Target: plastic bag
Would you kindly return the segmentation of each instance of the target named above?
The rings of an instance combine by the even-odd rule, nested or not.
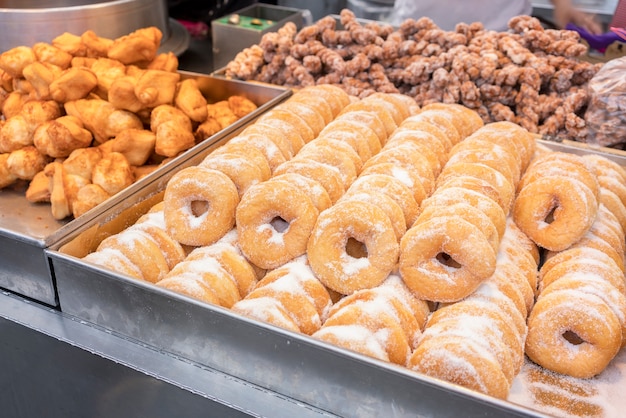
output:
[[[621,57],[610,61],[603,65],[600,69],[588,83],[589,101],[585,116],[585,120],[589,131],[587,140],[588,144],[610,147],[614,147],[620,144],[626,145],[626,57]]]

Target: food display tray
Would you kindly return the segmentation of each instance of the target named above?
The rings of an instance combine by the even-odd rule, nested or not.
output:
[[[460,410],[465,417],[548,416],[532,405],[527,405],[524,391],[516,383],[508,401],[503,401],[413,372],[405,368],[370,358],[287,330],[246,318],[227,309],[201,302],[170,291],[82,261],[81,257],[93,250],[104,237],[121,231],[162,199],[164,186],[175,170],[171,170],[164,178],[156,179],[142,188],[133,199],[139,203],[133,207],[118,204],[109,208],[46,251],[57,283],[61,311],[159,349],[204,365],[339,416],[457,416]],[[589,149],[575,145],[538,140],[543,145],[552,149],[575,153],[600,153],[626,166],[626,157],[617,153]],[[206,155],[203,151],[187,161],[183,166],[196,164]],[[208,147],[207,152],[229,139],[225,137]],[[625,367],[623,355],[615,367]]]
[[[260,114],[291,95],[291,90],[280,87],[213,77],[206,75],[180,71],[182,78],[197,78],[200,89],[210,102],[223,100],[233,95],[242,95],[253,101],[258,107],[255,111],[178,156],[97,207],[77,218],[59,221],[53,218],[49,203],[35,204],[26,201],[25,194],[27,186],[24,182],[0,191],[0,280],[0,287],[37,301],[53,306],[59,306],[55,283],[44,250],[103,212],[107,213],[110,206],[119,206],[132,205],[135,193],[144,188],[144,184],[162,178],[165,172],[190,158],[210,145],[244,126]]]

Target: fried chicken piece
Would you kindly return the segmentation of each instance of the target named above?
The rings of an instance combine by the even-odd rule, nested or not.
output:
[[[152,131],[143,129],[128,129],[123,131],[114,138],[104,143],[99,147],[105,155],[111,152],[117,152],[123,154],[131,166],[140,166],[144,165],[155,151],[156,135]]]
[[[189,78],[181,81],[177,84],[176,93],[174,101],[176,107],[183,111],[192,121],[201,122],[207,119],[208,114],[206,97],[205,98],[200,90],[196,79]]]
[[[0,153],[0,189],[7,187],[14,183],[18,178],[9,169],[7,161],[9,157],[10,153]]]
[[[50,202],[51,193],[50,188],[50,180],[43,169],[35,174],[33,178],[30,182],[25,194],[26,200],[32,203],[43,202]]]
[[[96,163],[92,173],[92,183],[97,184],[111,196],[131,185],[134,181],[132,170],[130,165],[122,153],[112,152],[103,156],[103,158]]]
[[[75,200],[72,205],[72,213],[75,219],[77,218],[105,201],[111,196],[103,189],[99,185],[91,183],[83,186],[78,191]]]
[[[98,80],[96,74],[91,70],[84,67],[72,67],[62,72],[59,77],[52,81],[50,85],[50,93],[52,98],[59,103],[63,103],[84,98],[88,96],[90,92],[94,90],[98,84]]]
[[[8,50],[0,54],[0,68],[12,77],[17,78],[22,77],[23,69],[37,60],[35,53],[31,47],[23,46],[19,46]]]
[[[108,49],[108,58],[116,59],[125,64],[133,64],[150,62],[155,58],[163,36],[161,31],[156,27],[149,27],[136,30],[128,35],[115,39]]]
[[[135,93],[139,100],[146,107],[155,107],[164,104],[169,104],[173,103],[177,84],[180,79],[180,74],[178,73],[159,70],[145,70],[138,78],[135,88]]]
[[[83,177],[91,183],[92,175],[95,166],[103,158],[103,153],[99,147],[89,147],[87,148],[80,148],[73,151],[62,163],[67,173],[74,175],[78,175]]]
[[[67,157],[76,149],[88,147],[91,143],[93,139],[91,132],[85,129],[80,119],[70,115],[66,115],[39,125],[36,129],[33,135],[33,142],[36,148],[43,154],[56,158],[63,158]]]
[[[9,170],[15,177],[25,180],[31,180],[38,172],[43,170],[50,160],[50,158],[44,154],[42,154],[35,146],[27,146],[10,153],[6,163]]]

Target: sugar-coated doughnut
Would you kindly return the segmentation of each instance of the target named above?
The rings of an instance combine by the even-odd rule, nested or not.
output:
[[[217,304],[224,307],[229,308],[242,298],[241,297],[236,278],[225,269],[218,259],[206,257],[200,260],[186,260],[178,264],[168,273],[164,279],[170,283],[175,280],[186,282],[192,280],[199,280],[207,287],[211,289],[217,298]]]
[[[602,372],[619,351],[622,343],[622,334],[619,319],[606,303],[599,296],[574,290],[558,290],[539,297],[528,319],[528,333],[526,341],[526,353],[532,361],[550,370],[578,378],[590,378]]]
[[[360,200],[375,204],[385,212],[391,221],[398,242],[407,230],[406,221],[401,207],[397,202],[387,195],[374,189],[367,192],[360,191],[352,192],[348,191],[342,198],[344,200]]]
[[[390,274],[396,264],[398,255],[398,243],[390,220],[383,210],[371,203],[354,200],[345,200],[338,203],[320,214],[308,242],[307,253],[311,267],[322,283],[329,288],[342,294],[349,294],[360,289],[377,286]],[[353,257],[346,249],[349,240],[353,240],[364,245],[367,257]]]
[[[262,170],[250,160],[243,155],[226,153],[221,153],[217,154],[209,154],[198,166],[219,171],[227,175],[236,186],[240,198],[251,185],[267,180],[267,178],[264,178]]]
[[[200,263],[209,262],[216,262],[230,274],[235,280],[241,298],[244,298],[255,286],[257,282],[257,278],[256,273],[251,265],[234,245],[218,241],[217,243],[208,246],[195,248],[186,258],[185,261],[196,261]]]
[[[237,142],[233,142],[229,141],[224,144],[213,151],[212,154],[216,155],[224,153],[229,154],[243,155],[247,159],[255,164],[261,171],[261,178],[268,179],[273,174],[266,155],[257,148],[253,146],[246,145],[245,141]]]
[[[242,138],[249,141],[256,137],[261,137],[264,139],[268,139],[277,146],[281,153],[287,160],[292,158],[297,152],[293,145],[292,141],[286,136],[285,136],[279,131],[262,123],[255,123],[245,128],[238,136]]]
[[[109,248],[120,251],[132,264],[138,267],[142,274],[143,279],[153,283],[157,282],[164,277],[170,271],[166,257],[155,240],[148,233],[139,229],[129,228],[117,234],[105,238],[97,247],[96,252]]]
[[[419,152],[426,158],[435,178],[439,175],[443,167],[447,161],[447,152],[442,144],[435,136],[427,132],[408,129],[401,127],[394,132],[385,145],[385,149],[392,149],[397,146],[410,148],[414,152]]]
[[[319,213],[313,202],[302,189],[283,181],[274,181],[270,180],[257,184],[249,188],[237,207],[236,214],[236,224],[238,236],[238,244],[243,254],[254,264],[265,269],[273,269],[305,253],[308,240]]]
[[[309,148],[326,147],[337,151],[350,158],[353,163],[357,173],[360,173],[364,162],[354,148],[347,142],[328,136],[322,137],[320,136],[303,147],[301,151],[304,152]]]
[[[411,350],[405,333],[401,325],[392,315],[387,308],[378,304],[348,303],[332,313],[323,325],[330,327],[335,326],[359,324],[369,329],[376,337],[386,352],[390,362],[402,365],[406,364],[408,356]]]
[[[197,246],[208,245],[216,241],[229,231],[234,226],[235,218],[235,212],[239,199],[237,187],[227,175],[219,171],[195,166],[185,168],[178,172],[169,180],[164,193],[164,215],[168,233],[179,242],[186,245]]]
[[[404,121],[429,123],[443,131],[445,135],[453,145],[459,142],[462,138],[460,133],[454,123],[455,118],[453,114],[444,110],[438,109],[434,109],[426,110],[422,108],[420,112],[405,119]]]
[[[502,371],[496,358],[487,351],[476,340],[470,340],[454,335],[442,334],[441,336],[428,339],[418,346],[411,356],[407,365],[409,369],[501,399],[506,399],[509,392],[509,385],[506,377]]]
[[[381,116],[375,112],[367,110],[349,110],[351,111],[342,113],[335,119],[339,123],[345,121],[349,122],[349,126],[356,126],[358,131],[363,132],[358,128],[361,126],[367,127],[368,129],[373,131],[377,140],[379,145],[374,144],[371,138],[368,138],[368,142],[372,142],[372,146],[379,147],[385,144],[389,136],[386,129],[385,123],[383,123]],[[332,128],[333,123],[329,124]]]
[[[317,209],[320,212],[326,209],[332,205],[331,197],[321,183],[316,180],[310,178],[294,172],[287,172],[289,173],[279,174],[272,177],[272,182],[279,181],[283,181],[296,186],[300,189],[310,198]]]
[[[460,134],[465,138],[484,126],[484,122],[478,113],[462,105],[454,103],[431,103],[423,106],[422,110],[442,110],[452,114],[455,116],[452,120]]]
[[[365,98],[352,103],[345,107],[341,114],[338,116],[338,120],[342,115],[356,111],[365,111],[376,114],[379,119],[383,122],[385,128],[386,138],[398,127],[398,121],[401,115],[395,115],[395,107],[390,103],[381,99],[373,98]]]
[[[83,260],[111,270],[116,272],[121,273],[140,280],[145,280],[141,269],[135,264],[121,251],[112,247],[108,248],[104,248],[90,253],[83,257]]]
[[[347,113],[331,122],[320,134],[318,138],[323,138],[328,137],[340,139],[350,144],[361,157],[364,162],[372,156],[379,152],[382,147],[380,138],[376,133],[375,129],[359,121],[354,116],[360,112]]]
[[[521,189],[515,201],[512,214],[515,222],[522,231],[541,247],[555,251],[562,250],[570,246],[580,239],[591,226],[595,218],[598,208],[597,196],[583,183],[573,178],[559,175],[557,176],[543,177],[530,182]]]
[[[376,337],[375,333],[365,326],[358,324],[352,324],[348,325],[339,325],[323,327],[311,336],[339,347],[367,356],[383,361],[390,361],[385,349],[381,343]]]
[[[326,122],[320,111],[322,109],[314,107],[311,103],[306,103],[301,101],[291,100],[287,100],[276,106],[276,108],[290,112],[302,119],[311,130],[313,134],[313,138],[317,137],[322,130],[326,126]]]
[[[276,168],[289,159],[270,138],[260,135],[243,136],[237,135],[229,140],[229,142],[224,145],[236,144],[243,147],[255,148],[255,149],[263,154],[269,165],[272,174]]]
[[[177,264],[185,259],[186,253],[183,247],[166,232],[164,226],[158,226],[145,222],[137,222],[129,228],[142,231],[148,234],[157,245],[163,254],[170,270]]]
[[[287,173],[297,173],[316,181],[320,183],[326,190],[333,203],[337,201],[345,192],[346,188],[342,179],[341,173],[337,167],[313,160],[304,159],[293,159],[282,164],[273,172],[276,176]]]
[[[344,90],[337,86],[329,84],[321,84],[319,85],[303,87],[297,94],[301,94],[305,97],[310,97],[315,96],[320,97],[327,101],[332,111],[333,117],[338,115],[343,109],[346,106],[350,103],[350,97]]]
[[[495,169],[486,165],[478,163],[460,162],[461,163],[448,164],[444,167],[437,179],[437,189],[451,178],[460,177],[466,178],[471,177],[479,179],[488,183],[498,191],[498,197],[492,197],[492,193],[485,191],[481,191],[497,202],[498,202],[506,214],[510,212],[515,195],[515,186],[502,173]]]
[[[435,193],[422,202],[423,209],[431,205],[441,207],[461,202],[468,203],[485,213],[491,220],[498,231],[499,236],[502,237],[506,228],[506,216],[504,211],[498,203],[482,193],[461,187],[438,187]]]
[[[371,190],[375,190],[384,194],[390,197],[402,208],[407,226],[412,225],[420,212],[419,203],[416,201],[412,192],[406,185],[395,177],[383,174],[368,174],[360,176],[355,181],[348,190],[347,193],[369,192]]]
[[[292,161],[307,160],[312,160],[324,164],[329,165],[336,168],[345,190],[357,178],[357,167],[350,156],[350,155],[345,154],[339,149],[333,149],[326,145],[321,144],[318,146],[304,147]],[[316,145],[317,140],[315,140],[306,145]]]
[[[156,286],[172,291],[209,304],[219,305],[220,301],[214,291],[203,281],[201,277],[195,276],[186,276],[182,278],[178,277],[164,278],[156,283]]]
[[[255,298],[246,298],[239,301],[231,307],[232,311],[247,317],[261,321],[294,332],[301,332],[299,327],[279,300],[273,297],[259,297]]]
[[[482,232],[474,225],[460,216],[443,216],[431,218],[424,222],[416,222],[403,237],[400,243],[399,272],[405,283],[419,298],[431,301],[448,302],[460,300],[476,289],[482,281],[489,277],[495,271],[496,255],[491,245]]]
[[[288,109],[279,105],[266,112],[258,118],[258,122],[264,122],[269,119],[277,119],[296,127],[305,143],[309,142],[318,135],[304,119],[293,112],[293,109]]]
[[[380,162],[363,169],[360,175],[365,176],[374,174],[385,175],[395,178],[407,187],[411,192],[415,201],[419,204],[429,195],[426,187],[431,187],[430,185],[426,186],[424,184],[425,182],[418,172],[411,167],[406,167],[400,166],[392,162]]]

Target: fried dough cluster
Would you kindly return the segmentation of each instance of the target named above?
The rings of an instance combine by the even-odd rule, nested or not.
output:
[[[147,27],[115,39],[102,38],[90,30],[78,35],[65,33],[46,43],[15,47],[0,54],[0,190],[21,181],[29,182],[25,197],[31,202],[49,202],[55,219],[79,216],[178,155],[255,109],[256,105],[245,97],[236,96],[218,103],[209,103],[201,91],[195,79],[183,79],[178,71],[178,58],[172,53],[158,53],[163,34],[157,27]]]

